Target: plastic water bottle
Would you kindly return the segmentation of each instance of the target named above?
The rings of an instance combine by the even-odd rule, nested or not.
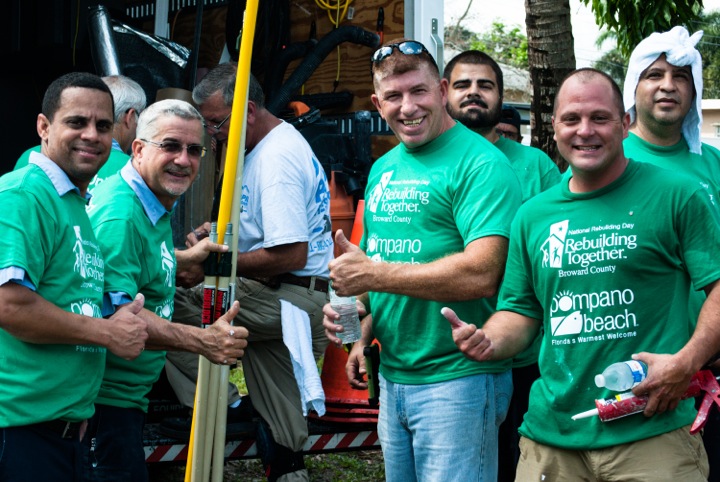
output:
[[[355,296],[346,297],[338,296],[332,288],[329,289],[331,307],[341,316],[335,323],[343,326],[344,331],[336,333],[337,337],[345,344],[357,342],[361,337],[361,327],[356,302]]]
[[[600,374],[596,375],[595,380],[595,384],[599,387],[604,387],[610,390],[621,392],[629,390],[644,380],[647,375],[647,365],[640,361],[631,360],[627,361],[614,363],[609,366]]]

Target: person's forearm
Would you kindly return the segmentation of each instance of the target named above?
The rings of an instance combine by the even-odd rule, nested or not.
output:
[[[695,330],[691,338],[685,346],[676,353],[675,357],[687,365],[693,373],[699,370],[716,354],[720,351],[720,286],[720,282],[716,281],[710,287],[706,288],[707,297],[702,307]]]
[[[304,268],[307,262],[307,243],[293,243],[295,244],[277,246],[272,248],[262,248],[244,253],[238,253],[237,260],[237,274],[241,276],[250,277],[261,277],[274,276]]]
[[[533,319],[513,312],[505,311],[498,311],[490,317],[486,323],[481,327],[487,338],[491,340],[493,344],[494,354],[492,359],[499,360],[511,358],[522,352],[532,343],[536,336],[540,326],[540,320]]]
[[[464,259],[465,253],[460,253],[426,264],[400,264],[378,263],[371,279],[367,280],[369,291],[385,292],[438,301],[463,301],[473,299],[490,297],[496,295],[502,275],[504,259],[499,259],[488,266],[474,266]]]
[[[0,327],[13,336],[27,342],[42,344],[91,344],[103,346],[107,346],[111,337],[107,320],[89,317],[68,312],[49,302],[33,291],[17,284],[10,282],[0,287]]]
[[[173,323],[144,308],[138,315],[147,322],[148,330],[148,339],[146,343],[146,348],[153,350],[163,350],[186,351],[193,353],[200,353],[202,345],[199,341],[198,334],[203,330],[195,326],[178,323]]]

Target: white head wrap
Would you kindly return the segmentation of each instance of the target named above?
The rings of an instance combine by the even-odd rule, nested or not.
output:
[[[640,75],[664,53],[668,63],[678,67],[691,66],[695,89],[695,101],[683,122],[682,131],[691,153],[701,154],[701,148],[700,135],[702,123],[702,112],[701,107],[703,87],[702,74],[702,61],[701,56],[695,46],[703,35],[702,31],[695,32],[691,37],[685,27],[677,26],[667,32],[652,34],[637,45],[631,55],[624,84],[624,103],[626,110],[630,115],[632,123],[636,120],[635,95]]]

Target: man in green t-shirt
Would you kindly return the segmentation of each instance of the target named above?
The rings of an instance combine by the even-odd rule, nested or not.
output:
[[[495,315],[480,329],[462,322],[451,310],[443,311],[453,327],[453,338],[463,354],[483,362],[511,357],[530,343],[541,325],[544,329],[539,361],[541,376],[531,387],[530,406],[522,425],[517,480],[679,480],[706,481],[709,465],[700,435],[688,433],[695,414],[693,400],[680,400],[692,376],[707,363],[720,347],[720,261],[720,229],[705,190],[693,181],[666,170],[624,157],[622,142],[627,135],[631,118],[624,111],[620,90],[608,75],[593,69],[581,69],[570,74],[561,85],[555,101],[553,123],[558,149],[572,169],[568,180],[524,203],[513,223],[508,261]],[[634,394],[649,396],[644,413],[604,423],[595,417],[572,420],[572,416],[593,407],[595,399],[612,398],[613,392],[595,386],[594,379],[607,365],[632,358],[648,365],[648,377],[632,389]],[[694,333],[687,320],[687,300],[691,285],[708,293]]]
[[[88,185],[108,156],[112,140],[113,100],[107,85],[97,76],[85,73],[69,73],[55,80],[47,89],[37,121],[37,131],[41,139],[41,152],[31,154],[29,166],[5,175],[0,179],[0,202],[4,210],[0,219],[3,235],[0,245],[0,402],[0,480],[40,480],[69,482],[81,479],[81,443],[100,386],[107,351],[122,359],[133,359],[142,352],[148,335],[146,322],[136,315],[142,307],[142,296],[104,320],[104,259],[85,211]]]
[[[497,478],[497,427],[504,420],[511,392],[510,361],[478,364],[459,353],[438,310],[446,303],[469,316],[489,317],[494,309],[494,297],[501,279],[511,221],[521,202],[520,184],[507,159],[486,140],[451,118],[446,109],[448,87],[432,57],[420,42],[399,39],[378,49],[372,58],[374,88],[373,103],[401,143],[374,163],[367,182],[364,233],[360,248],[350,244],[339,229],[335,239],[344,253],[329,264],[331,281],[340,295],[357,295],[372,316],[372,326],[364,319],[363,339],[355,344],[350,355],[349,374],[352,384],[361,379],[360,360],[362,350],[375,336],[382,346],[380,357],[380,406],[378,433],[384,456],[386,480],[493,480]],[[333,322],[339,315],[326,304],[324,325],[332,342],[338,343]]]
[[[199,164],[205,152],[203,119],[199,112],[186,101],[172,99],[155,102],[139,116],[136,139],[132,143],[132,159],[121,171],[98,186],[88,209],[90,220],[105,260],[105,288],[115,306],[122,306],[141,291],[145,296],[145,305],[139,315],[148,325],[148,349],[132,362],[109,354],[93,417],[89,421],[88,431],[84,441],[89,451],[86,468],[89,481],[144,481],[148,479],[142,442],[142,432],[149,401],[147,395],[163,370],[166,349],[186,351],[201,354],[214,363],[233,364],[243,355],[248,333],[244,328],[231,326],[229,322],[238,312],[238,302],[213,325],[203,328],[170,322],[174,312],[175,278],[177,266],[188,258],[205,258],[209,251],[223,248],[207,239],[186,250],[174,252],[172,243],[171,212],[178,198],[190,187],[198,172]]]
[[[448,83],[448,100],[447,109],[451,116],[492,143],[508,158],[519,179],[523,195],[523,202],[558,183],[561,177],[558,167],[543,151],[500,136],[497,131],[498,125],[502,119],[503,85],[503,73],[496,61],[484,52],[471,50],[458,54],[449,61],[443,74]],[[540,339],[539,335],[535,343],[512,361],[513,394],[507,417],[499,429],[499,449],[498,480],[502,482],[515,480],[515,469],[519,455],[517,430],[527,409],[530,386],[539,376],[537,364]]]
[[[558,183],[561,177],[558,167],[544,152],[539,149],[512,141],[498,134],[497,127],[501,120],[503,101],[503,73],[496,61],[484,52],[473,50],[468,50],[460,53],[451,59],[446,66],[443,74],[448,83],[448,99],[447,108],[450,115],[470,129],[484,137],[507,156],[520,181],[524,201]]]
[[[702,36],[702,32],[697,32],[691,36],[684,27],[676,27],[669,32],[654,33],[639,43],[631,55],[624,87],[624,102],[632,122],[628,138],[624,142],[624,150],[628,157],[657,165],[692,177],[706,189],[713,204],[720,209],[720,151],[714,147],[700,142],[702,119],[701,101],[703,96],[702,56],[695,46]],[[711,472],[709,480],[716,482],[720,481],[720,412],[712,411],[703,431],[703,440],[710,460]],[[690,296],[691,323],[696,320],[705,297],[704,292],[692,289]]]
[[[146,106],[146,96],[142,87],[129,77],[121,75],[102,76],[103,81],[107,84],[113,96],[114,106],[114,122],[112,134],[112,147],[108,159],[93,178],[88,186],[88,192],[92,194],[94,188],[110,176],[116,173],[127,163],[132,142],[135,138],[135,134],[138,116]],[[14,170],[27,166],[31,152],[40,152],[40,145],[26,150],[17,161]]]

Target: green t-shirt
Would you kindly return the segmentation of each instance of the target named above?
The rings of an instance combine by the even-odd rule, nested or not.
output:
[[[74,191],[60,195],[45,172],[38,165],[30,165],[24,169],[6,174],[0,180],[0,204],[5,209],[0,219],[3,235],[0,241],[0,269],[14,266],[23,269],[41,297],[66,311],[87,316],[101,317],[104,276],[104,262],[85,210],[86,200]],[[0,328],[0,427],[25,425],[59,418],[70,421],[79,421],[90,417],[94,412],[94,401],[100,385],[106,354],[106,348],[91,345],[39,344],[23,342]]]
[[[713,205],[717,207],[720,214],[720,151],[713,147],[702,143],[702,156],[690,152],[687,143],[684,138],[673,146],[659,146],[646,142],[634,133],[630,133],[623,143],[623,147],[626,156],[635,160],[652,164],[671,170],[676,174],[680,173],[690,176],[698,181],[707,191]],[[693,326],[695,326],[702,305],[706,297],[704,291],[697,291],[692,289],[689,300],[689,309]]]
[[[494,235],[508,237],[510,224],[521,202],[521,193],[519,183],[506,158],[489,142],[459,123],[435,139],[419,148],[409,149],[400,144],[376,161],[371,170],[367,184],[362,247],[370,258],[376,261],[413,264],[430,262],[464,250],[467,244],[479,238]],[[444,305],[453,308],[462,319],[482,325],[494,310],[495,298],[458,302],[440,302],[387,293],[369,292],[374,334],[382,345],[380,369],[384,377],[395,383],[414,384],[434,383],[481,373],[497,373],[509,369],[510,362],[478,363],[467,359],[457,348],[453,341],[450,327],[439,311]]]
[[[176,260],[174,254],[169,213],[164,214],[154,226],[147,215],[139,198],[121,174],[109,178],[96,188],[88,213],[106,261],[106,279],[105,290],[109,293],[117,292],[125,293],[133,299],[140,292],[145,296],[145,308],[168,321],[172,318],[174,304]],[[146,350],[135,360],[129,361],[109,353],[107,357],[106,369],[97,402],[103,404],[125,408],[136,408],[147,412],[148,403],[147,394],[159,377],[165,362],[165,351]]]
[[[702,143],[702,155],[690,153],[688,145],[684,138],[678,143],[673,146],[659,146],[648,143],[632,132],[628,136],[623,142],[623,146],[626,157],[631,158],[637,161],[650,163],[671,170],[676,173],[683,173],[696,178],[708,192],[714,205],[720,206],[720,151],[712,146]]]
[[[629,359],[633,353],[644,351],[656,353],[676,353],[691,337],[687,308],[690,284],[699,289],[720,278],[720,230],[704,189],[691,180],[645,163],[631,161],[622,176],[606,187],[590,193],[570,193],[566,181],[528,201],[520,210],[513,224],[507,267],[497,309],[511,311],[543,321],[544,335],[539,361],[541,376],[531,387],[529,409],[520,428],[521,434],[539,443],[571,449],[597,449],[652,437],[692,423],[695,413],[692,400],[682,401],[677,409],[648,418],[638,415],[604,423],[595,417],[572,421],[571,415],[596,407],[593,400],[612,397],[613,393],[595,386],[593,377],[612,363]]]
[[[522,199],[523,203],[538,194],[557,184],[561,180],[562,176],[557,166],[542,150],[522,144],[499,135],[499,139],[493,144],[506,155],[519,179],[523,195]],[[537,362],[542,335],[541,331],[531,346],[525,350],[513,359],[513,367],[525,367]]]
[[[87,189],[87,193],[93,193],[94,189],[106,179],[119,171],[127,162],[131,157],[120,150],[112,148],[110,152],[109,158],[90,182]],[[14,170],[20,169],[28,164],[31,152],[41,152],[41,146],[36,146],[25,151],[19,158],[15,165]]]
[[[541,150],[500,136],[494,144],[507,157],[519,179],[522,192],[522,201],[524,202],[558,183],[562,176],[556,164]]]

